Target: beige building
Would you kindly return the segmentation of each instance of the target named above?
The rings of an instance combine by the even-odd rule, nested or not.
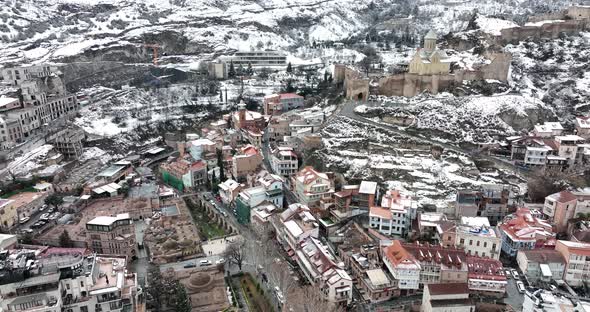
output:
[[[19,218],[28,217],[37,212],[40,207],[44,204],[44,201],[48,194],[45,192],[24,192],[12,196],[8,198],[8,199],[13,201],[12,205],[16,208]]]
[[[436,45],[437,39],[437,35],[431,30],[424,38],[424,47],[418,50],[412,59],[409,65],[409,73],[414,74],[425,75],[448,74],[450,71],[450,62],[448,56],[443,50],[439,50]]]
[[[0,199],[0,228],[6,231],[10,229],[15,226],[18,222],[18,215],[17,210],[14,205],[13,206],[14,201],[9,199]]]
[[[566,263],[564,277],[565,282],[574,287],[580,287],[584,285],[584,282],[590,278],[590,244],[586,243],[573,242],[571,241],[558,240],[554,249],[558,251],[563,255]]]
[[[87,244],[90,249],[99,254],[114,255],[125,255],[129,257],[136,256],[135,244],[136,240],[135,235],[135,228],[129,213],[125,213],[114,216],[98,216],[86,223],[87,239]]]
[[[262,164],[262,156],[259,150],[255,146],[249,145],[240,150],[239,154],[233,156],[232,161],[232,174],[234,179],[238,179],[243,178],[247,176],[256,172]]]
[[[312,166],[305,167],[294,176],[292,184],[294,187],[296,195],[301,203],[310,207],[315,207],[320,206],[322,201],[332,201],[332,196],[334,192],[334,181],[330,174],[316,171]]]

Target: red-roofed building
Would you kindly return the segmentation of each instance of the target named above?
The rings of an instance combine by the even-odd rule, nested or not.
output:
[[[502,251],[511,257],[516,257],[518,250],[526,250],[544,246],[554,238],[555,234],[550,224],[546,221],[533,216],[529,209],[524,207],[518,209],[515,213],[507,217],[505,221],[498,226],[502,239]]]
[[[503,296],[506,290],[507,280],[504,272],[502,263],[496,259],[468,256],[466,260],[468,268],[468,285],[470,290],[479,294],[497,296]]]
[[[420,273],[421,266],[417,259],[407,251],[399,240],[394,240],[390,246],[383,247],[383,261],[389,272],[398,282],[398,287],[401,291],[401,295],[406,295],[414,292],[419,289]]]
[[[270,115],[279,114],[290,110],[302,108],[304,107],[304,97],[293,93],[286,93],[282,94],[275,94],[264,97],[264,111],[266,115]]]
[[[562,191],[550,195],[546,197],[543,209],[543,213],[551,220],[552,220],[556,227],[556,231],[560,233],[566,232],[568,225],[568,220],[575,218],[574,214],[576,209],[577,197],[569,191]]]
[[[258,149],[252,145],[247,145],[239,151],[239,153],[233,156],[232,163],[232,174],[235,180],[239,180],[245,178],[245,177],[258,171],[258,170],[262,164],[263,157]]]

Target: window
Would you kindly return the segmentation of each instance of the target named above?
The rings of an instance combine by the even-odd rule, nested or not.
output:
[[[80,287],[84,287],[84,282],[82,281],[80,281]]]
[[[480,241],[477,241],[476,243],[476,247],[477,245],[479,248],[480,244]]]
[[[483,247],[486,248],[487,246],[487,242],[484,242]]]
[[[69,290],[70,290],[70,284],[66,284],[66,289]]]
[[[473,240],[470,240],[469,243],[470,246],[474,245],[473,244]]]

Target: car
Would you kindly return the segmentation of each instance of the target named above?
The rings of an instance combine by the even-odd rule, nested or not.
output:
[[[41,227],[43,224],[38,221],[39,222],[36,222],[30,226],[30,228],[35,229]]]
[[[225,217],[227,217],[228,216],[226,212],[225,211],[221,211],[222,215]]]
[[[44,213],[40,216],[40,220],[48,220],[50,215],[49,213]]]
[[[517,269],[511,269],[511,273],[514,279],[519,279],[519,275],[517,271],[515,270]]]
[[[21,232],[22,234],[29,233],[33,233],[34,231],[32,229],[28,228],[24,229],[22,229]]]
[[[226,262],[224,258],[222,258],[218,260],[217,259],[216,264],[224,264]]]
[[[25,218],[21,218],[19,221],[20,224],[24,224],[30,220],[30,217],[23,217]]]
[[[199,262],[200,266],[208,266],[212,264],[211,261],[207,260],[202,260]]]
[[[512,277],[511,272],[509,269],[505,269],[505,275],[507,279],[510,279]]]
[[[185,265],[184,264],[184,268],[192,268],[196,267],[196,264],[194,263],[190,263]]]
[[[520,293],[524,293],[525,291],[524,283],[521,281],[517,281],[516,284],[517,288],[519,292]]]
[[[56,209],[52,207],[48,209],[48,213],[53,213],[55,210]]]
[[[43,206],[39,208],[39,212],[40,210],[41,212],[45,210],[46,208],[47,210],[47,205],[43,205]]]
[[[558,288],[554,285],[549,285],[551,291],[556,291],[557,289]]]

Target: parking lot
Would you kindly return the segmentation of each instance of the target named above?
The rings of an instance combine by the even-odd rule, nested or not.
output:
[[[39,210],[27,218],[26,222],[22,223],[20,222],[23,220],[19,220],[18,232],[26,231],[31,232],[38,232],[48,224],[51,223],[55,223],[63,214],[52,207],[48,207],[44,204]]]

